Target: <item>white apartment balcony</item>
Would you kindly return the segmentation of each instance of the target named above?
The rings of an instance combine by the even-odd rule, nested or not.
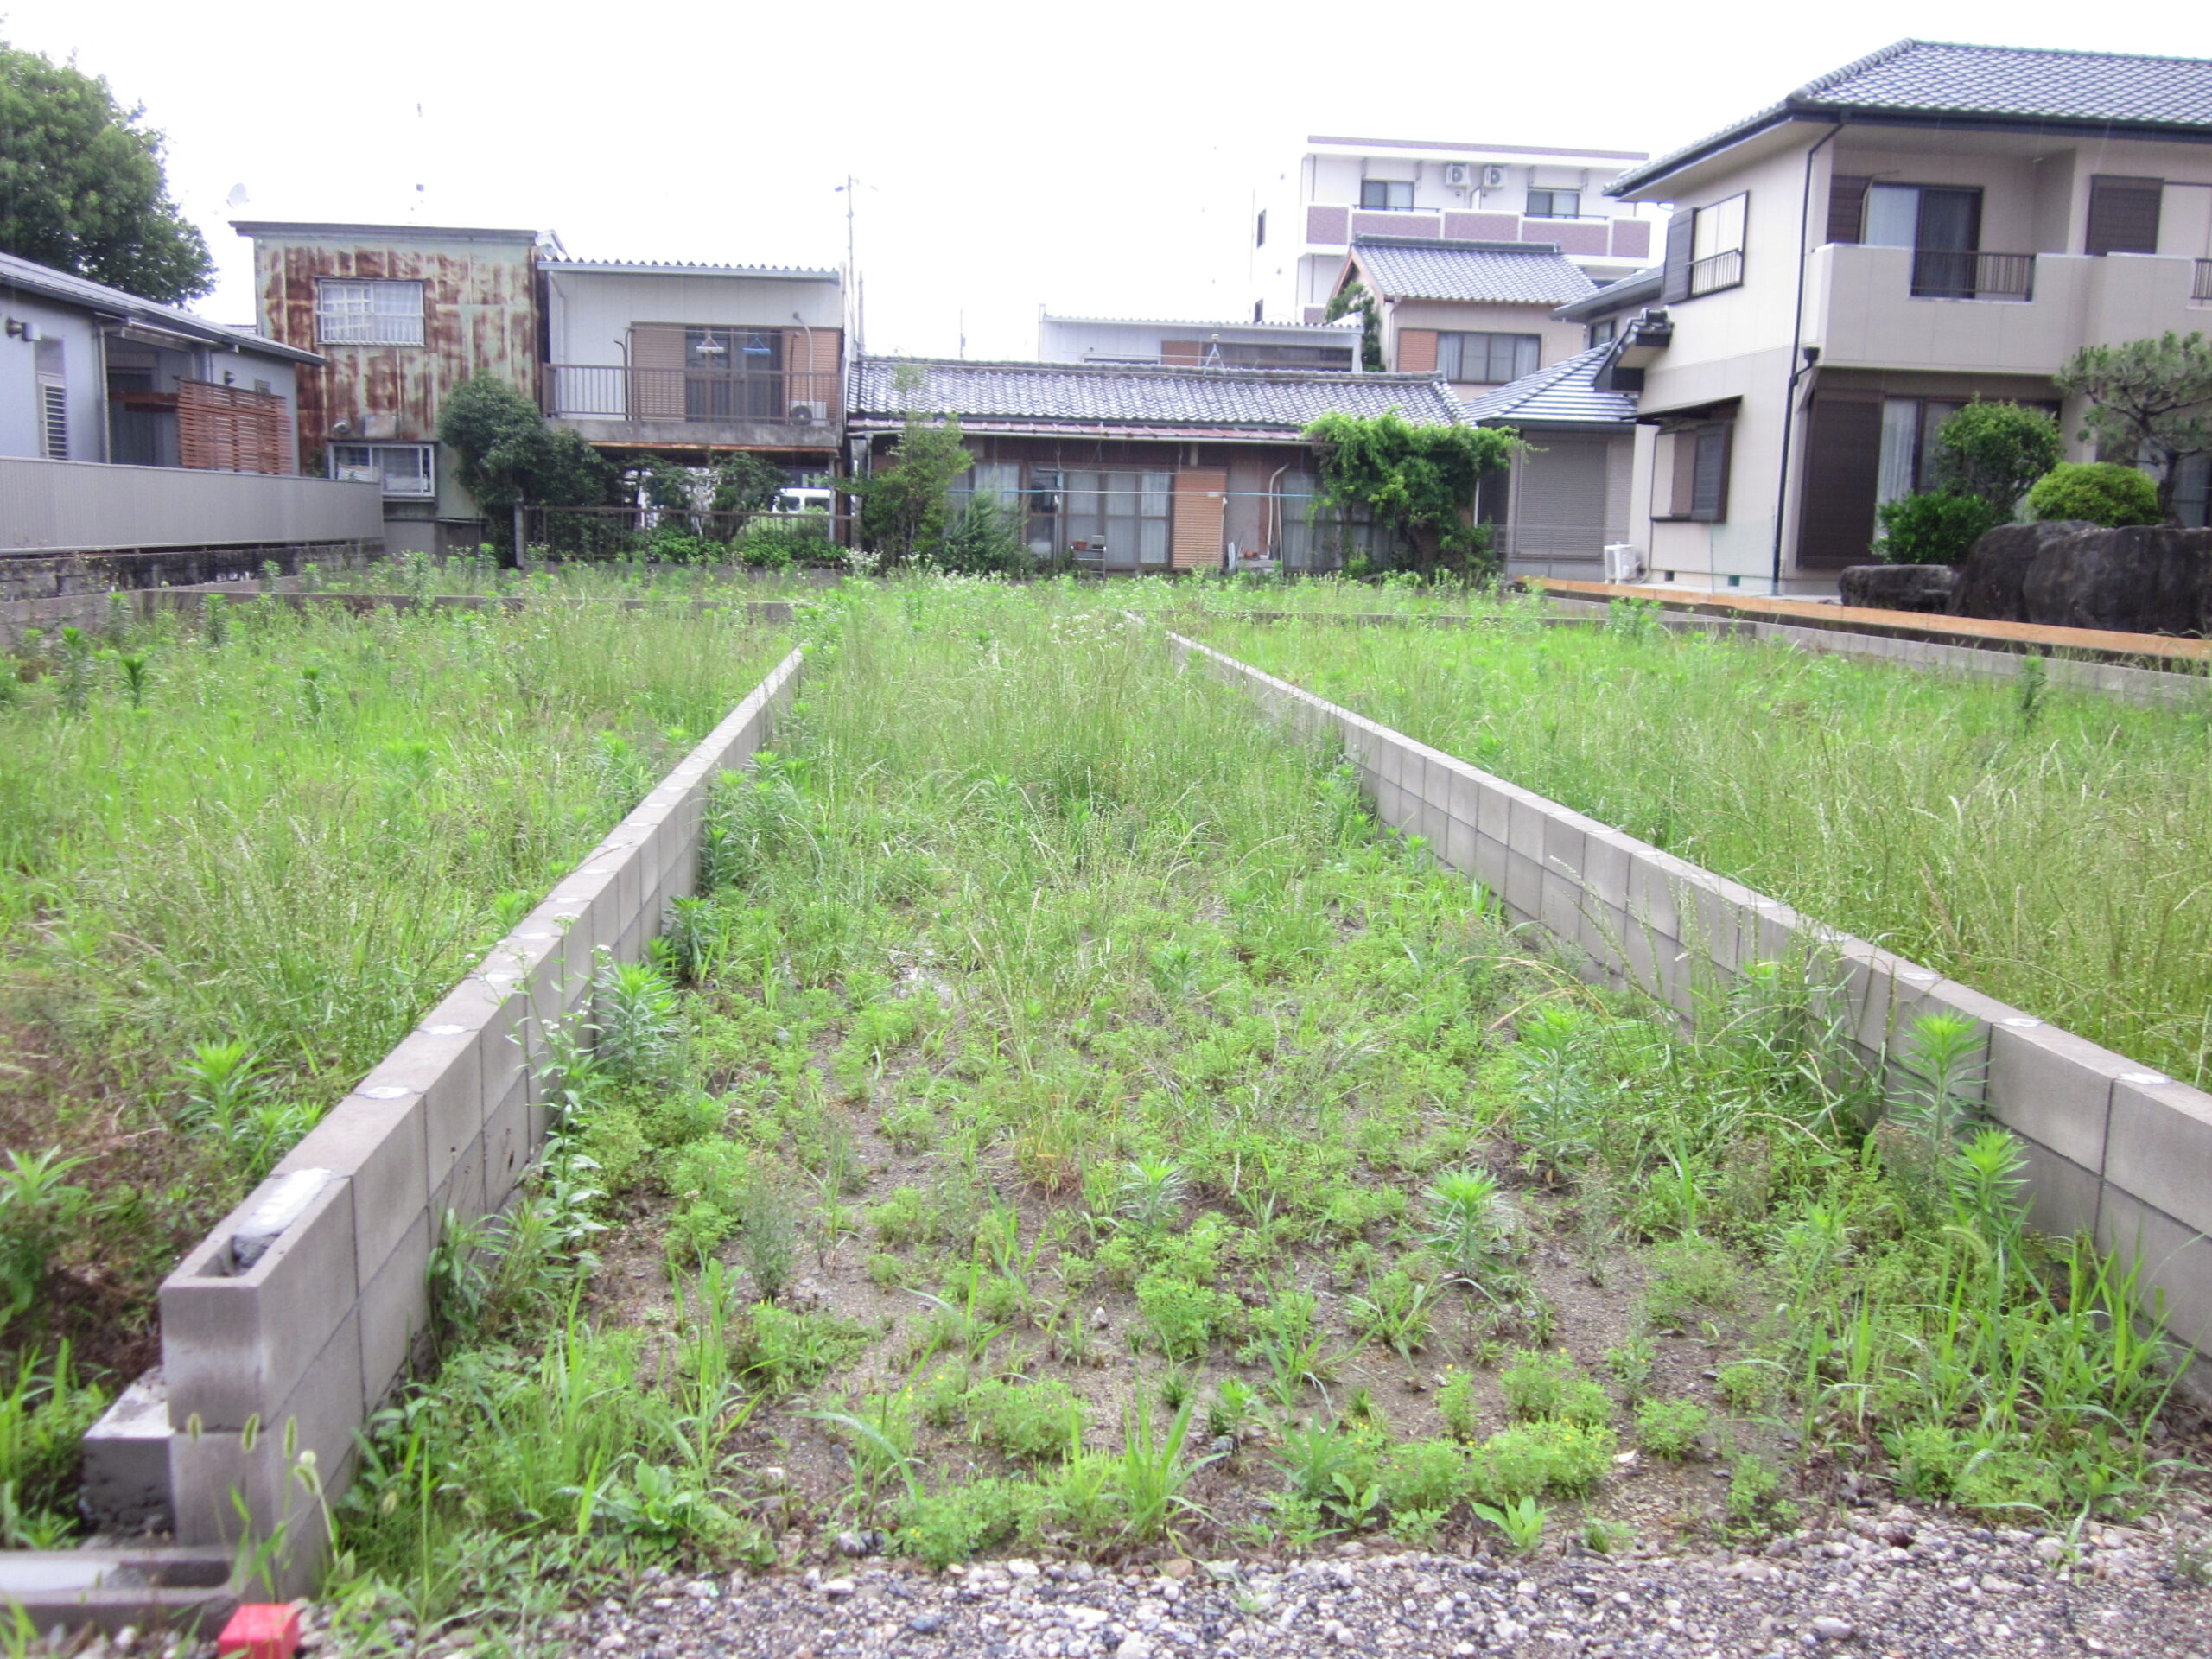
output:
[[[1805,345],[1819,346],[1822,367],[1878,367],[2047,376],[2056,373],[2082,346],[2212,328],[2212,261],[2148,255],[1965,253],[1836,243],[1815,249],[1809,262]]]

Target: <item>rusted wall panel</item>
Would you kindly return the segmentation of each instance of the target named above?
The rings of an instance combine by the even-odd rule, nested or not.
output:
[[[347,423],[346,441],[434,442],[443,401],[460,383],[480,372],[496,376],[535,402],[538,318],[532,244],[518,239],[367,228],[358,233],[258,231],[254,235],[257,305],[262,329],[276,340],[323,353],[328,365],[301,377],[298,445],[304,470],[320,471],[334,423]],[[423,285],[423,344],[360,346],[318,339],[316,288],[321,278],[420,281]],[[449,480],[450,468],[441,457],[439,504],[441,514],[471,514],[474,507]]]

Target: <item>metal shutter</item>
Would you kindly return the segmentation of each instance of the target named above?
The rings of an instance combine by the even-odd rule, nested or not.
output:
[[[1853,398],[1831,393],[1815,396],[1809,412],[1802,477],[1797,562],[1800,568],[1831,568],[1868,562],[1873,536],[1882,427],[1882,404],[1878,393]]]
[[[2158,246],[2163,182],[2158,179],[2098,175],[2092,177],[2085,251],[2093,256],[2115,252],[2156,253]]]
[[[1686,207],[1676,207],[1669,219],[1667,231],[1662,295],[1662,302],[1670,304],[1688,300],[1691,292],[1691,267],[1695,231],[1695,210]]]
[[[1839,175],[1832,176],[1825,241],[1831,244],[1857,244],[1862,238],[1865,200],[1872,179],[1863,176]]]

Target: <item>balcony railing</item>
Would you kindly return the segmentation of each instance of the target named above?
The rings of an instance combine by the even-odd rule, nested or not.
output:
[[[2032,300],[2035,255],[1922,248],[1913,251],[1910,293],[1916,297],[2024,302]]]
[[[772,371],[733,372],[700,369],[556,364],[546,366],[543,381],[543,405],[555,417],[649,423],[747,423],[831,427],[839,416],[838,373]]]
[[[1744,281],[1744,256],[1741,250],[1732,250],[1715,254],[1694,262],[1689,268],[1689,291],[1694,296],[1738,286]]]
[[[2212,302],[2212,259],[2199,259],[2195,262],[2194,279],[2191,295],[2192,302]]]

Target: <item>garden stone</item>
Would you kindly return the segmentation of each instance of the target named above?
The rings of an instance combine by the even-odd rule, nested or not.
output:
[[[2095,531],[2096,527],[2079,520],[1999,525],[1979,538],[1958,569],[1948,605],[1948,614],[1987,620],[2022,622],[2029,621],[2024,592],[2030,567],[2046,550],[2077,535]]]
[[[1840,594],[1845,606],[1932,613],[1945,613],[1959,573],[1954,567],[1942,564],[1866,564],[1845,568],[1839,578]]]
[[[2028,620],[2050,625],[2145,632],[2198,633],[2212,623],[2212,531],[2158,525],[2094,531],[2044,548],[2029,564],[2022,593]]]

